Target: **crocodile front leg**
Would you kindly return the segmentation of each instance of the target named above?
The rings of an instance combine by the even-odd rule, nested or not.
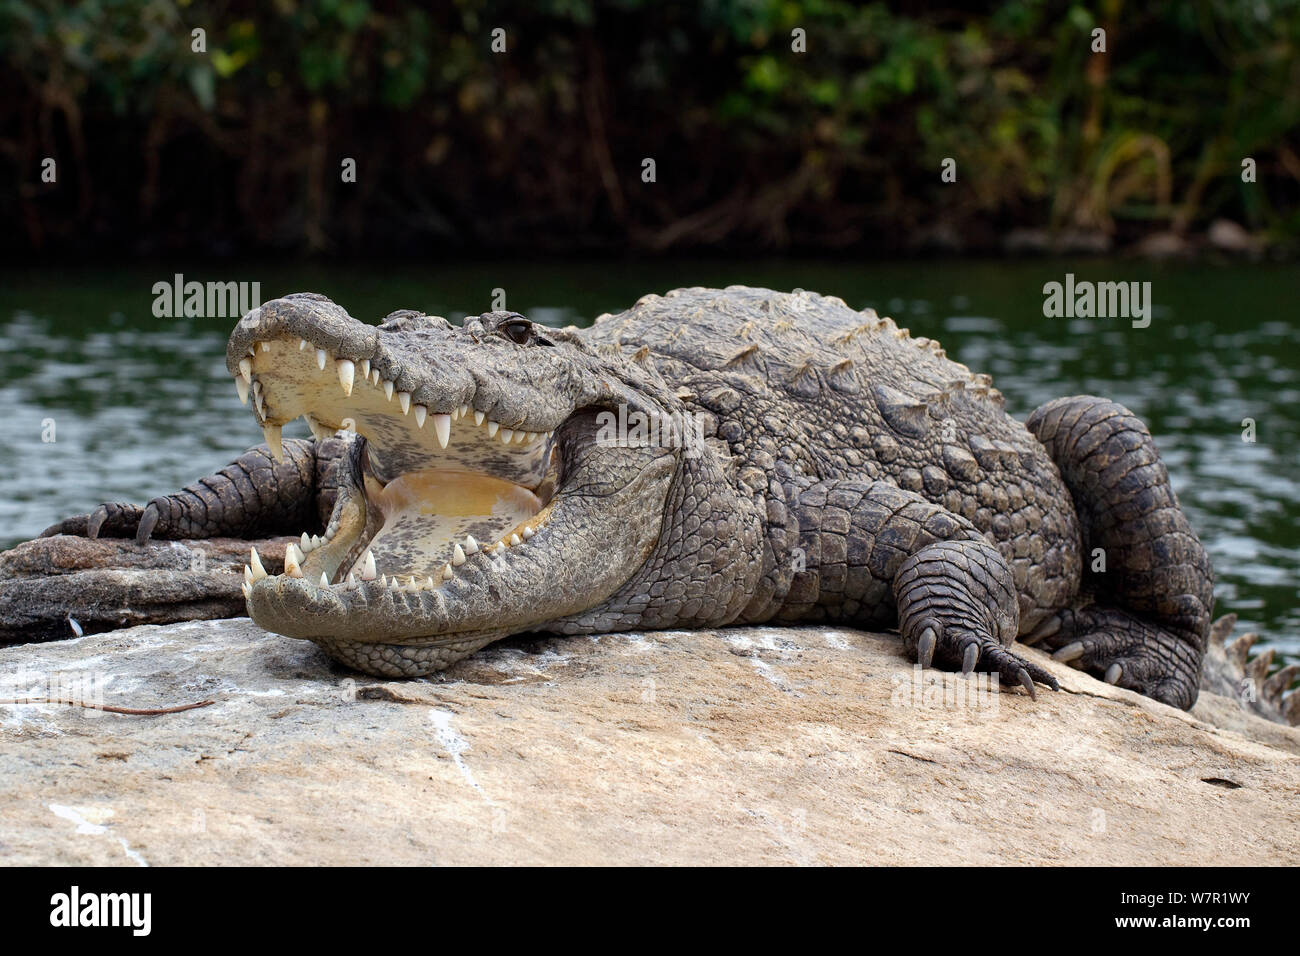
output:
[[[319,473],[316,442],[290,438],[282,442],[283,458],[277,462],[264,444],[253,448],[213,475],[191,483],[177,493],[154,498],[145,507],[122,503],[106,503],[87,515],[70,517],[42,531],[41,538],[63,533],[90,537],[134,537],[139,545],[152,538],[182,540],[221,537],[249,538],[301,532],[320,524],[316,491]]]
[[[1023,686],[1033,696],[1035,681],[1057,689],[1056,680],[1046,671],[1008,650],[1018,633],[1019,607],[1012,572],[998,550],[967,520],[915,494],[887,483],[840,479],[809,483],[804,479],[784,487],[786,525],[779,540],[789,542],[789,531],[798,528],[797,546],[786,545],[785,561],[789,564],[788,588],[774,617],[782,621],[839,621],[867,626],[898,626],[908,656],[924,666],[996,673],[1003,684]]]
[[[66,519],[46,530],[42,536],[0,554],[0,640],[47,640],[135,625],[237,616],[246,613],[241,586],[250,545],[256,547],[269,573],[282,570],[287,537],[324,528],[336,496],[338,472],[352,446],[347,435],[320,441],[284,440],[284,461],[275,462],[264,445],[251,449],[230,465],[172,495],[160,496],[144,506],[106,503],[93,512]]]

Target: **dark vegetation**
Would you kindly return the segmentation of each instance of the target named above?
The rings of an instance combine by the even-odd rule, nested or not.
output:
[[[1120,245],[1157,232],[1190,233],[1223,216],[1285,248],[1300,234],[1300,8],[1289,0],[1147,0],[1143,2],[860,5],[836,0],[653,0],[401,3],[359,0],[270,0],[256,3],[161,0],[0,0],[0,248],[9,254],[298,251],[329,253],[729,249],[896,252],[919,246],[989,249],[1017,227],[1084,233]],[[957,160],[957,183],[939,180],[945,156]],[[40,181],[44,157],[57,160],[57,183]],[[356,183],[340,181],[344,157],[356,160]],[[1091,32],[1106,29],[1107,53],[1093,53]],[[506,30],[507,53],[491,52],[496,27]],[[191,51],[194,28],[206,30],[206,53]],[[806,30],[806,53],[791,51],[794,29]],[[1241,163],[1256,162],[1257,182],[1242,182]],[[655,159],[656,182],[641,179],[646,157]]]

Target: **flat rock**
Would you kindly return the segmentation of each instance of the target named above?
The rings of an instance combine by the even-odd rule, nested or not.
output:
[[[9,864],[171,865],[180,864],[1295,864],[1300,862],[1300,732],[1266,722],[1209,693],[1191,715],[1097,681],[1025,649],[1061,680],[1063,693],[1000,691],[956,676],[912,670],[895,636],[817,627],[652,633],[504,641],[430,680],[385,682],[339,669],[311,644],[265,633],[245,618],[136,628],[0,649],[1,697],[72,696],[124,707],[157,708],[212,699],[212,706],[157,716],[130,716],[48,704],[0,705],[0,856]],[[1232,730],[1207,722],[1231,717]]]

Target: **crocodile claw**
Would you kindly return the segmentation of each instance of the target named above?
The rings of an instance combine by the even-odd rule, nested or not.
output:
[[[1053,654],[1053,659],[1061,662],[1068,663],[1082,657],[1085,652],[1085,645],[1081,642],[1075,641],[1057,650]]]
[[[101,529],[108,516],[108,508],[104,505],[102,505],[89,515],[86,528],[86,537],[93,539],[98,538]]]
[[[934,651],[937,641],[937,637],[933,627],[927,627],[920,636],[918,643],[918,663],[924,668],[931,666]]]
[[[159,519],[160,513],[156,505],[152,503],[146,507],[137,528],[135,538],[137,544],[143,545],[148,541]]]

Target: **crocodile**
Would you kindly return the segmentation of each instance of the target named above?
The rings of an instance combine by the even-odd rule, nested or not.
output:
[[[225,360],[242,402],[250,404],[266,440],[217,474],[142,506],[113,502],[50,527],[44,534],[179,540],[297,535],[271,570],[254,547],[243,570],[246,612],[264,629],[313,642],[348,667],[385,678],[426,676],[507,635],[530,631],[574,635],[633,630],[799,622],[897,629],[907,656],[922,667],[989,673],[1007,688],[1058,687],[1050,671],[1015,650],[1019,640],[1108,682],[1186,710],[1198,699],[1214,601],[1211,561],[1186,520],[1147,427],[1121,404],[1088,395],[1056,399],[1017,422],[988,377],[948,358],[939,343],[834,297],[735,286],[652,294],[584,329],[549,327],[507,310],[467,317],[461,325],[406,309],[365,324],[324,296],[300,292],[263,304],[238,321]],[[283,438],[281,428],[305,417],[314,439]]]

